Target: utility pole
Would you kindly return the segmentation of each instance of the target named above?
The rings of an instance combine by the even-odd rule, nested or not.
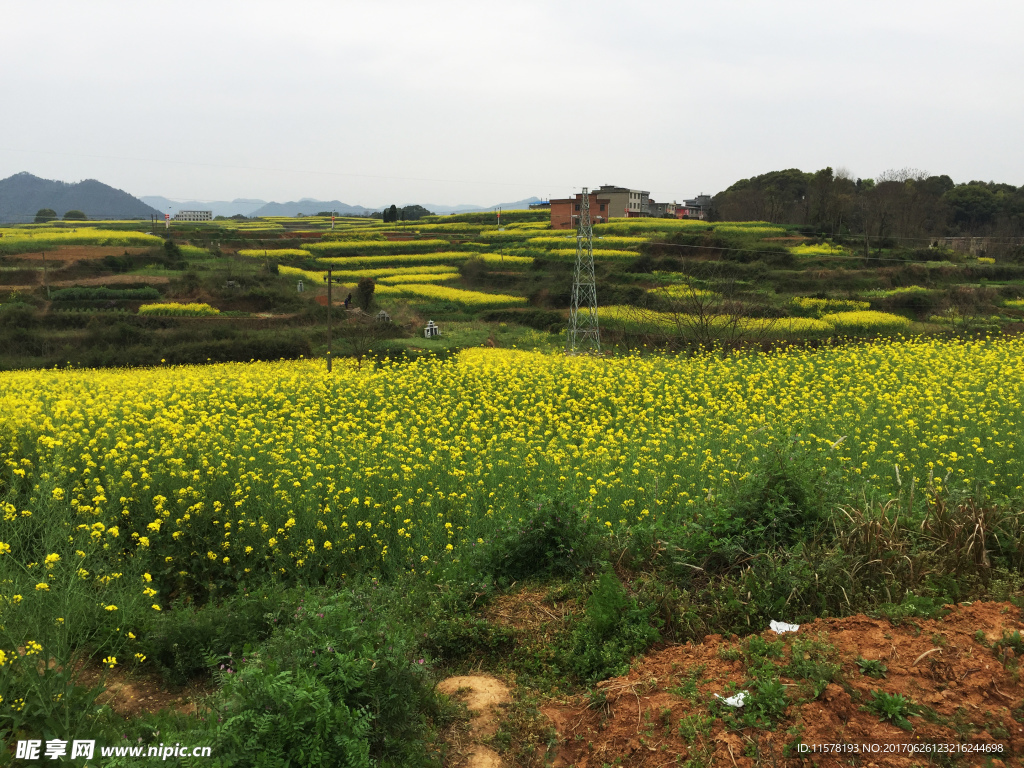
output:
[[[328,267],[327,274],[327,369],[328,373],[332,373],[332,326],[331,321],[332,289],[332,269]]]
[[[566,348],[566,355],[589,354],[600,354],[600,344],[596,292],[596,282],[593,255],[593,235],[590,214],[588,189],[584,187],[582,191],[577,233],[577,251]]]

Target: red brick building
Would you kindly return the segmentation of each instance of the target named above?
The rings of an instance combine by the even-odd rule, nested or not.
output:
[[[577,229],[582,202],[582,192],[571,198],[550,200],[551,222],[552,229]],[[609,218],[610,200],[606,198],[599,198],[595,191],[588,194],[591,224],[595,224],[607,222]]]

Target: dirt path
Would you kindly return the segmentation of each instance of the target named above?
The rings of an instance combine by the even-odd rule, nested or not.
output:
[[[503,765],[500,756],[480,741],[494,735],[498,729],[499,706],[510,701],[509,689],[500,681],[490,676],[455,676],[443,680],[437,687],[439,691],[455,698],[465,697],[465,702],[472,715],[470,726],[470,732],[473,743],[469,748],[467,768],[499,768]]]

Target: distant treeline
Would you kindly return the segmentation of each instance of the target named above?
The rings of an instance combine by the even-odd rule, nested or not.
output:
[[[762,220],[774,223],[809,226],[827,235],[865,235],[873,239],[954,236],[1024,237],[1024,186],[978,181],[957,184],[947,175],[934,176],[912,169],[888,171],[875,179],[859,179],[828,167],[812,174],[795,169],[776,171],[739,181],[714,197],[711,214],[713,218],[726,221]]]

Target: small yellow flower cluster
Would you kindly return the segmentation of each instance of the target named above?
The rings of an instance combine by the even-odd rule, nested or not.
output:
[[[166,303],[144,304],[139,307],[138,314],[143,315],[168,316],[206,316],[219,314],[219,310],[205,303],[189,303],[185,304],[172,302],[164,302]]]

